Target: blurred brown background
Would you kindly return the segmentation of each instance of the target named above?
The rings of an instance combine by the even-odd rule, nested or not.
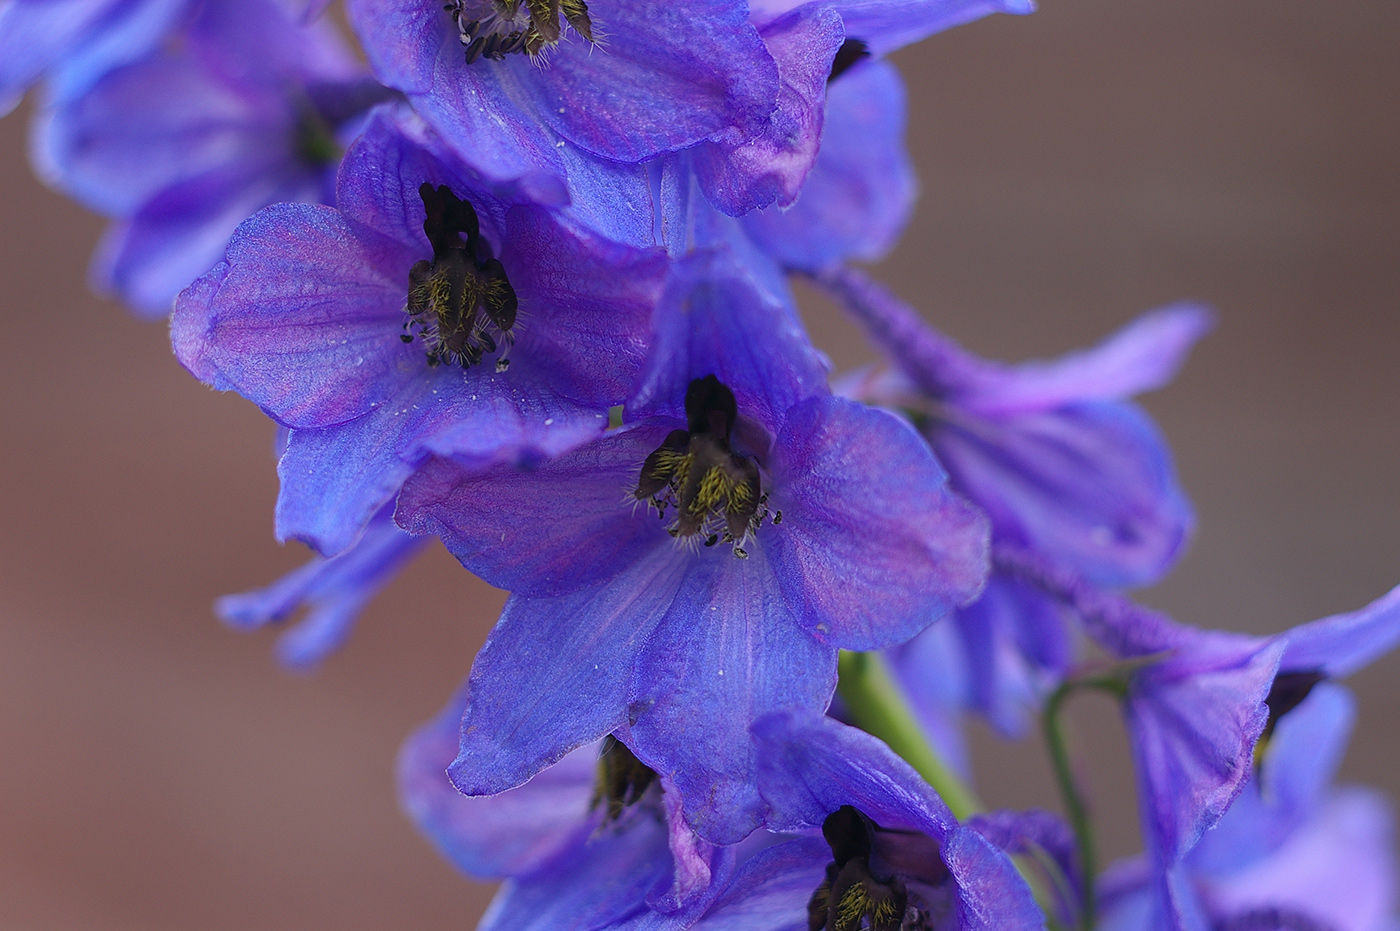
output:
[[[0,927],[8,929],[460,929],[472,926],[490,891],[455,876],[397,814],[390,773],[398,740],[438,708],[465,672],[503,598],[434,549],[370,608],[349,648],[312,679],[292,677],[272,665],[269,636],[240,637],[221,628],[208,609],[214,596],[265,582],[304,558],[271,542],[272,428],[250,404],[200,387],[170,357],[164,326],[139,324],[87,293],[83,272],[101,223],[35,183],[24,159],[24,112],[0,123],[0,290],[5,336],[0,343],[0,496]],[[1189,622],[1265,633],[1366,602],[1400,580],[1400,53],[1400,7],[1391,0],[1174,0],[1050,0],[1031,18],[995,17],[935,38],[897,56],[911,87],[911,138],[925,188],[916,221],[880,274],[969,348],[1007,359],[1053,354],[1094,340],[1138,311],[1184,297],[1213,302],[1221,322],[1174,387],[1146,400],[1169,436],[1201,519],[1198,542],[1175,576],[1145,599]],[[1398,656],[1355,677],[1363,711],[1345,775],[1400,791]],[[1135,835],[1124,745],[1109,709],[1087,701],[1076,721],[1110,854],[1131,851]],[[993,804],[1054,804],[1036,747],[1009,747],[978,737],[979,782]],[[841,366],[865,361],[870,350],[828,309],[812,301],[812,329]]]

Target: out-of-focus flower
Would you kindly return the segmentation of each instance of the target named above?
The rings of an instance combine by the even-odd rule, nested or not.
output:
[[[279,637],[276,656],[284,665],[297,670],[311,670],[344,644],[363,608],[427,542],[427,538],[412,537],[397,527],[392,518],[392,504],[375,516],[353,546],[332,557],[315,556],[307,563],[263,589],[223,597],[217,602],[216,611],[230,626],[242,630],[252,630],[287,621],[305,607],[307,614]]]
[[[339,157],[366,109],[391,93],[369,79],[326,22],[303,26],[297,13],[280,0],[205,0],[167,42],[144,57],[106,73],[82,94],[53,98],[37,115],[32,150],[37,171],[52,185],[118,222],[103,241],[93,273],[99,289],[114,291],[144,315],[167,315],[176,294],[220,259],[235,226],[265,205],[283,201],[331,202]]]
[[[327,556],[351,546],[375,512],[393,499],[405,478],[432,453],[471,464],[531,462],[567,450],[604,430],[608,407],[623,400],[645,353],[648,320],[666,271],[665,256],[607,241],[572,225],[519,190],[498,192],[449,156],[429,151],[432,141],[412,118],[390,108],[378,112],[341,167],[336,207],[287,203],[264,209],[238,229],[224,261],[180,295],[172,328],[177,356],[195,375],[223,390],[238,390],[291,431],[279,468],[283,484],[277,511],[279,537],[303,539]]]
[[[1210,314],[1195,305],[1179,305],[1148,313],[1098,346],[1051,361],[1005,365],[977,358],[925,324],[911,308],[853,269],[833,269],[819,278],[846,306],[895,365],[891,371],[859,373],[843,382],[843,390],[858,398],[907,412],[950,472],[952,486],[989,513],[996,543],[1028,548],[1102,586],[1144,585],[1163,576],[1181,552],[1194,525],[1191,507],[1177,480],[1168,448],[1146,415],[1126,397],[1162,386],[1175,374],[1193,343],[1210,328]],[[1033,587],[995,570],[983,596],[953,618],[967,686],[956,704],[977,710],[1006,733],[1022,732],[1027,716],[1065,673],[1074,657],[1074,633],[1060,606]],[[949,715],[946,692],[927,687],[929,652],[943,646],[915,641],[895,651],[896,669],[930,721]],[[929,630],[922,639],[944,636]]]
[[[518,784],[571,749],[625,726],[636,755],[678,787],[695,830],[715,843],[733,843],[757,827],[761,816],[747,726],[760,714],[785,708],[824,709],[833,692],[838,648],[874,649],[907,639],[947,609],[975,595],[983,582],[986,530],[980,514],[947,491],[944,474],[918,436],[894,416],[828,395],[824,365],[795,323],[792,308],[772,305],[728,257],[701,255],[679,266],[661,302],[652,357],[621,428],[533,470],[472,473],[449,461],[433,461],[407,483],[399,502],[399,522],[413,533],[435,532],[470,570],[514,594],[475,664],[454,781],[469,794],[487,794]]]
[[[79,93],[113,67],[138,59],[156,47],[190,9],[194,0],[1,0],[0,5],[0,115],[10,112],[30,85],[48,77],[51,93],[62,98]]]
[[[1255,772],[1227,813],[1174,870],[1171,887],[1178,900],[1177,927],[1256,931],[1377,931],[1394,927],[1396,899],[1393,818],[1390,804],[1375,791],[1356,787],[1335,788],[1330,785],[1342,756],[1353,717],[1352,700],[1344,687],[1328,684],[1318,687],[1299,707],[1280,720]],[[1160,927],[1157,889],[1143,860],[1135,859],[1110,868],[1104,882],[1102,931],[1135,931]]]

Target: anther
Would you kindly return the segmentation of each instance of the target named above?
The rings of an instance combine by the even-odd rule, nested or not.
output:
[[[423,338],[430,367],[444,360],[468,367],[481,361],[483,356],[512,341],[518,300],[502,265],[492,254],[490,245],[480,234],[478,216],[469,202],[460,199],[445,185],[435,187],[426,181],[419,190],[425,209],[424,231],[433,249],[433,260],[420,260],[410,269],[404,342],[412,342],[411,326]]]
[[[690,382],[686,395],[687,429],[674,429],[644,462],[634,495],[637,500],[648,500],[664,521],[667,507],[675,507],[676,520],[668,529],[673,537],[688,538],[703,534],[704,546],[714,546],[715,542],[738,543],[758,528],[762,495],[759,467],[752,458],[733,452],[730,439],[737,417],[737,402],[731,390],[712,375]],[[746,555],[736,547],[736,554]]]

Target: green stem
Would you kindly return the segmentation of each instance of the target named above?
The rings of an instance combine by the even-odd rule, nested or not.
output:
[[[1054,691],[1046,703],[1042,719],[1043,729],[1060,793],[1075,836],[1077,857],[1082,878],[1083,890],[1080,927],[1086,931],[1092,931],[1095,925],[1095,898],[1096,854],[1092,828],[1086,805],[1072,772],[1061,714],[1063,704],[1083,683],[1068,679]]]
[[[880,654],[841,651],[839,662],[839,692],[846,704],[855,725],[883,741],[897,754],[912,766],[941,796],[955,817],[962,820],[982,810],[983,806],[972,791],[944,762],[926,739]]]

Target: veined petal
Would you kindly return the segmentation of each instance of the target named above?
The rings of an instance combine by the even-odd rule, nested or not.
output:
[[[480,921],[477,931],[599,931],[629,927],[631,921],[639,921],[642,928],[682,930],[682,922],[648,922],[647,898],[670,881],[671,864],[664,828],[653,822],[633,831],[603,832],[591,843],[530,876],[505,882]]]
[[[1354,701],[1345,687],[1324,682],[1315,687],[1303,703],[1278,720],[1251,779],[1216,826],[1205,833],[1186,859],[1191,871],[1206,875],[1224,875],[1242,869],[1272,853],[1321,807],[1345,750],[1355,715]]]
[[[588,817],[597,765],[598,745],[590,744],[576,749],[517,788],[492,796],[474,798],[462,795],[448,780],[447,769],[457,756],[463,709],[469,698],[469,688],[463,687],[435,719],[419,729],[405,742],[399,754],[397,768],[400,802],[405,812],[448,860],[467,874],[485,879],[529,875],[565,852],[584,845],[597,827],[597,818]]]
[[[565,594],[535,598],[514,595],[473,664],[458,756],[449,771],[454,785],[469,795],[490,794],[517,786],[573,749],[614,731],[628,721],[634,659],[674,599],[687,566],[684,553],[662,546],[629,564],[614,579]]]
[[[631,698],[643,711],[630,729],[639,757],[676,784],[685,803],[686,818],[699,834],[715,844],[735,844],[761,824],[762,806],[755,784],[754,756],[748,725],[765,713],[787,709],[824,711],[836,685],[836,650],[808,637],[788,609],[759,542],[743,560],[720,548],[678,555],[688,563],[684,579],[668,611],[638,658]]]
[[[1253,749],[1269,715],[1265,703],[1283,648],[1277,643],[1211,631],[1193,631],[1166,658],[1136,673],[1124,706],[1136,765],[1145,842],[1165,869],[1173,866],[1224,813],[1249,776]]]
[[[751,727],[758,753],[758,789],[769,808],[767,827],[774,831],[801,831],[820,827],[828,815],[844,805],[852,805],[884,828],[916,830],[940,840],[946,838],[957,822],[937,793],[902,759],[875,737],[814,712],[784,712],[765,715]]]
[[[568,454],[541,463],[533,470],[500,469],[485,473],[444,461],[432,461],[407,483],[399,499],[397,519],[409,532],[437,534],[463,565],[492,584],[527,596],[556,594],[605,583],[654,550],[675,553],[676,545],[656,518],[632,497],[644,462],[675,424],[654,420],[612,432]]]
[[[422,368],[422,350],[402,344],[396,337],[403,311],[408,269],[417,257],[401,245],[347,220],[329,207],[303,204],[279,204],[264,209],[240,226],[229,246],[226,260],[188,289],[177,302],[172,332],[177,357],[194,375],[222,390],[237,390],[288,427],[320,427],[348,421],[392,400],[404,371]]]
[[[179,293],[224,258],[229,240],[239,224],[267,204],[281,202],[314,202],[325,196],[326,179],[316,172],[300,170],[293,165],[267,166],[235,165],[175,184],[150,199],[129,219],[111,226],[95,255],[91,273],[95,290],[117,294],[140,314],[154,318],[168,316]]]
[[[421,371],[403,378],[398,394],[355,421],[317,430],[294,430],[278,468],[282,483],[277,506],[277,531],[280,539],[297,538],[330,556],[349,546],[375,512],[392,500],[412,472],[432,455],[451,457],[466,476],[500,465],[511,469],[562,454],[596,437],[606,426],[605,416],[594,408],[580,406],[544,390],[521,373],[473,373],[421,366]]]
[[[870,650],[907,640],[951,608],[974,598],[984,584],[988,569],[988,530],[982,514],[949,491],[943,471],[913,429],[892,415],[839,397],[809,399],[790,410],[775,446],[769,507],[784,512],[782,525],[764,530],[774,570],[805,628],[821,640],[847,649]]]
[[[818,154],[797,200],[786,208],[772,207],[747,214],[742,221],[744,229],[769,255],[787,268],[817,272],[848,260],[877,261],[891,249],[907,224],[917,192],[917,179],[904,143],[907,97],[897,70],[885,61],[872,61],[859,64],[827,86],[825,117]]]

